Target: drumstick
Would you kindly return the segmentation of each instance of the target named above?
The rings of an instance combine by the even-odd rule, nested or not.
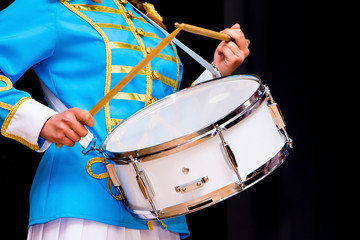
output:
[[[174,31],[164,39],[140,62],[115,86],[89,111],[93,116],[107,103],[128,83],[135,77],[137,73],[141,71],[149,62],[169,44],[170,44],[173,39],[183,28],[182,24],[181,26],[180,24],[179,28]]]
[[[116,85],[88,112],[93,116],[105,106],[124,86],[128,83],[154,58],[168,45],[183,28],[182,24],[180,26],[164,39],[141,61]],[[62,147],[62,144],[56,144],[57,147],[60,148]]]
[[[183,24],[175,23],[175,27],[178,27],[183,26],[183,30],[188,32],[216,39],[226,41],[230,41],[232,40],[231,36],[227,34],[214,31],[199,27],[187,24],[181,23]],[[250,40],[246,39],[247,43],[250,44]]]

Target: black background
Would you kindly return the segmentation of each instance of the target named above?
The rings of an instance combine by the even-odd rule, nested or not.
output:
[[[314,1],[263,0],[185,1],[152,0],[157,9],[164,19],[169,31],[173,30],[173,22],[183,22],[219,31],[239,22],[247,38],[251,40],[249,57],[235,73],[253,73],[259,75],[264,83],[268,84],[275,99],[279,104],[287,122],[289,135],[294,141],[294,148],[283,165],[269,176],[246,191],[206,209],[187,216],[192,239],[203,239],[207,238],[257,240],[305,240],[344,239],[343,226],[347,225],[349,218],[345,218],[343,207],[340,200],[348,200],[342,190],[352,171],[351,158],[345,156],[348,149],[345,144],[349,139],[341,137],[344,111],[348,99],[340,97],[339,93],[344,93],[343,84],[349,80],[336,73],[348,71],[339,65],[343,60],[339,53],[343,51],[339,46],[345,44],[339,31],[345,27],[331,10],[338,12],[338,5],[332,6],[328,3],[315,6]],[[10,234],[12,239],[25,239],[27,229],[28,207],[28,197],[32,180],[41,156],[13,141],[0,137],[0,157],[2,169],[1,194],[3,200],[1,206],[1,217],[6,221],[2,225],[4,235]],[[182,32],[178,38],[210,62],[218,41]],[[182,87],[188,86],[203,71],[199,65],[179,50],[185,70]],[[39,87],[32,71],[28,71],[14,87],[28,90],[36,99],[41,100]],[[12,0],[0,0],[0,10],[8,5]],[[347,94],[356,90],[355,85],[353,89],[346,89]],[[341,170],[344,164],[351,169]]]

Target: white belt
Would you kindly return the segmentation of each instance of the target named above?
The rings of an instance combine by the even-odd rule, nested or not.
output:
[[[222,77],[221,73],[218,70],[213,64],[211,64],[205,60],[203,58],[193,51],[191,49],[175,38],[174,37],[173,42],[191,57],[206,69],[211,73],[217,77]],[[141,11],[137,10],[138,13],[140,14],[155,27],[168,37],[169,33],[166,30],[161,27],[156,23],[149,18],[143,13]]]

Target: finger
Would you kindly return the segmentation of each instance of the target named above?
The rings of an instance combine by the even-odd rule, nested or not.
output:
[[[75,142],[70,140],[71,139],[65,138],[59,143],[56,143],[56,146],[61,148],[63,145],[70,147],[73,147],[75,144]]]
[[[226,44],[222,49],[223,57],[224,61],[228,64],[232,64],[234,58],[234,54],[235,54],[231,48],[230,49],[229,44]]]
[[[76,119],[70,122],[67,118],[67,120],[63,122],[58,124],[60,130],[57,137],[58,139],[57,143],[59,142],[66,145],[73,145],[73,143],[80,141],[81,137],[81,135],[87,134],[87,129],[80,123],[78,123]],[[82,132],[80,131],[84,129],[84,132],[80,134],[77,132]],[[79,131],[79,127],[81,130]]]
[[[65,139],[64,137],[63,141],[68,142],[66,143],[72,146],[77,142],[79,142],[81,138],[81,136],[79,136],[76,132],[71,129],[68,129],[65,133]]]
[[[237,23],[235,24],[230,28],[233,29],[241,29],[240,24]]]
[[[221,54],[222,56],[225,46],[226,48],[226,42],[225,41],[221,41],[216,50],[220,56]]]
[[[227,47],[232,53],[232,55],[239,56],[241,56],[241,52],[242,52],[236,43],[232,42],[228,42],[226,45],[226,49]]]
[[[69,124],[69,126],[73,132],[77,134],[80,137],[84,137],[88,134],[88,130],[87,129],[83,124],[83,122],[81,122],[77,119],[74,121],[70,123],[72,124]]]
[[[75,107],[75,115],[78,120],[86,125],[90,127],[93,127],[95,123],[94,117],[87,111],[86,110],[76,109]]]
[[[234,42],[229,42],[226,44],[226,48],[230,51],[228,51],[225,57],[231,62],[237,64],[242,63],[249,54],[249,50],[246,48],[245,50],[241,50]]]
[[[88,131],[85,127],[81,120],[79,120],[78,114],[80,117],[83,110],[81,110],[76,108],[72,108],[65,113],[63,117],[63,121],[67,127],[65,125],[63,129],[64,131],[64,133],[68,133],[70,130],[74,132],[75,132],[75,134],[81,137],[85,137],[87,135]],[[74,134],[69,133],[69,136],[71,140],[75,140],[76,138],[72,135]]]
[[[248,47],[248,43],[246,39],[244,34],[243,33],[240,28],[235,28],[231,29],[225,29],[224,32],[225,33],[229,35],[234,39],[236,44],[238,45],[240,49],[244,49]],[[240,26],[239,24],[238,26]]]
[[[247,56],[248,56],[250,52],[248,48],[248,47],[241,49],[233,42],[231,42],[226,46],[230,48],[234,55],[237,59],[236,61],[240,61],[240,62],[244,61]]]
[[[220,32],[223,33],[226,31],[231,30],[229,29],[234,30],[241,30],[240,26],[241,25],[237,23],[235,24],[230,28],[227,28]]]
[[[76,141],[75,141],[70,138],[75,138],[70,136],[76,136],[76,134],[70,133],[73,131],[67,126],[68,127],[61,126],[65,124],[62,124],[60,123],[58,127],[59,127],[59,130],[54,137],[51,142],[53,142],[60,146],[65,145],[69,147],[70,147],[74,146]],[[76,138],[75,140],[77,140]]]

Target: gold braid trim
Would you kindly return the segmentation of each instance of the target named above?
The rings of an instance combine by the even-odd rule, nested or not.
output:
[[[161,22],[163,22],[163,17],[160,16],[160,15],[155,9],[154,5],[150,3],[144,3],[143,6],[146,12],[153,15],[156,18]]]
[[[69,0],[60,0],[63,4],[64,6],[77,15],[83,19],[89,24],[100,34],[104,41],[105,46],[106,58],[106,63],[105,90],[104,95],[105,95],[110,91],[111,77],[111,65],[112,60],[110,44],[109,45],[109,40],[106,35],[101,29],[100,27],[96,25],[93,21],[76,9],[70,4],[66,2]],[[106,122],[107,131],[110,132],[111,130],[110,118],[109,103],[107,103],[104,107]]]
[[[120,201],[123,200],[120,193],[116,196],[112,191],[112,181],[111,181],[109,173],[107,172],[102,173],[98,174],[92,172],[92,165],[96,163],[106,164],[105,158],[97,157],[90,159],[87,163],[87,164],[86,168],[89,175],[97,179],[103,179],[108,178],[107,183],[108,188],[110,193],[115,199]]]
[[[13,86],[11,81],[6,77],[2,75],[0,75],[0,81],[4,82],[6,85],[5,87],[0,87],[0,92],[3,91],[5,91],[11,89]]]
[[[4,121],[4,122],[1,128],[1,134],[6,137],[9,138],[10,138],[19,142],[26,146],[35,151],[39,151],[39,147],[38,144],[34,144],[21,137],[7,132],[8,127],[10,123],[16,112],[21,105],[21,104],[30,99],[32,98],[28,97],[24,97],[19,101],[11,108],[10,112]],[[6,110],[9,105],[1,104],[1,107],[4,107]]]
[[[93,164],[97,163],[101,163],[105,164],[105,160],[104,158],[96,157],[91,159],[90,159],[87,164],[87,171],[89,175],[97,179],[101,179],[108,178],[110,173],[106,172],[100,174],[96,174],[92,172],[91,168]]]
[[[113,194],[111,184],[112,186],[112,182],[110,178],[108,178],[108,182],[107,182],[110,193],[115,199],[121,201],[123,200],[121,195],[120,193],[116,196]]]

